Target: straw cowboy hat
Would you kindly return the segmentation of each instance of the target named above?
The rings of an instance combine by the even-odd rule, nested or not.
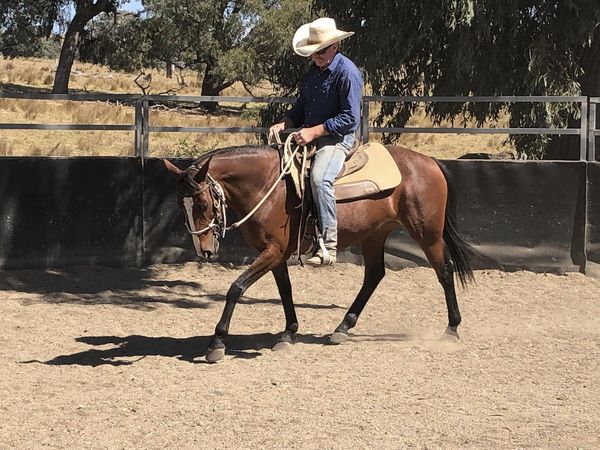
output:
[[[308,57],[320,50],[353,35],[355,32],[345,32],[337,29],[334,19],[328,18],[319,18],[312,22],[301,26],[294,35],[292,44],[295,52],[299,55],[304,57]]]

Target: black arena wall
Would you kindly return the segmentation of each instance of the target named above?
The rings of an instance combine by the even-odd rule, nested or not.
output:
[[[140,159],[134,158],[67,158],[5,157],[0,159],[0,267],[10,268],[49,267],[76,264],[89,264],[128,265],[139,264],[143,256],[142,241],[142,171]]]
[[[183,215],[176,203],[176,181],[164,167],[161,159],[119,158],[28,158],[9,157],[0,159],[0,268],[57,267],[75,264],[97,264],[127,266],[140,266],[148,263],[193,261],[197,259],[183,222]],[[455,212],[460,233],[479,250],[496,261],[477,261],[476,267],[499,267],[509,270],[522,269],[557,272],[572,271],[592,272],[600,261],[600,167],[599,163],[538,161],[519,162],[463,160],[442,161],[456,192],[457,202]],[[386,264],[393,268],[427,264],[422,252],[403,231],[396,231],[388,238]],[[240,231],[229,231],[222,242],[218,262],[248,263],[257,253],[243,241]],[[173,162],[184,169],[192,159],[178,159]],[[357,259],[348,251],[346,260]],[[228,223],[233,223],[236,218],[230,213]]]
[[[588,205],[587,212],[587,226],[585,230],[586,238],[586,254],[587,260],[585,272],[600,277],[600,163],[595,162],[587,164],[587,199]]]
[[[459,230],[462,236],[484,254],[497,260],[497,267],[509,270],[520,269],[534,269],[540,271],[578,271],[585,266],[584,242],[586,162],[524,162],[453,160],[441,162],[447,169],[457,197],[456,214]],[[407,260],[420,265],[426,264],[423,253],[408,237],[405,231],[396,231],[387,241],[387,264],[402,266]],[[488,261],[481,261],[476,265],[488,267],[492,264]]]

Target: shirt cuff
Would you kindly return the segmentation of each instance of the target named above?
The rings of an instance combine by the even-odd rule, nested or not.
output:
[[[343,136],[334,128],[336,127],[332,127],[333,123],[333,119],[327,119],[323,124],[324,127],[327,132],[331,135],[337,137],[339,137]]]

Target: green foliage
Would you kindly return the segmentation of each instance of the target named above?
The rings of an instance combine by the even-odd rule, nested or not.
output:
[[[248,1],[226,2],[217,0],[200,2],[192,0],[146,0],[145,5],[152,23],[153,45],[151,50],[155,58],[165,61],[176,62],[200,71],[208,68],[208,73],[215,81],[215,87],[241,79],[254,83],[254,71],[252,65],[252,55],[246,52],[245,39],[264,6],[262,1]]]
[[[201,147],[199,143],[195,142],[191,142],[186,139],[180,139],[176,144],[174,152],[172,156],[176,157],[189,158],[195,158],[216,148],[217,146]]]
[[[366,72],[366,77],[376,95],[475,95],[479,96],[518,95],[600,95],[600,11],[597,0],[535,0],[528,2],[517,0],[459,0],[447,1],[385,0],[376,2],[349,0],[315,0],[316,5],[325,9],[344,26],[357,32],[356,38],[347,41],[347,48],[351,56]],[[465,104],[429,104],[427,111],[437,120],[459,118],[463,121],[472,119],[481,124],[488,118],[496,118],[502,109],[509,112],[511,124],[529,127],[564,126],[576,124],[579,111],[574,105],[492,104],[469,103]],[[410,104],[385,104],[378,119],[379,123],[401,126],[408,120],[415,106]],[[514,139],[523,157],[545,157],[549,138],[525,136]]]
[[[279,95],[289,95],[298,91],[308,67],[308,60],[298,56],[293,52],[291,44],[293,36],[297,28],[314,18],[311,12],[311,2],[307,0],[283,0],[277,2],[263,13],[261,20],[248,36],[248,47],[257,54],[260,65],[260,74],[273,85]]]
[[[241,110],[240,117],[243,120],[248,121],[253,120],[257,120],[260,118],[260,114],[262,109],[259,107],[254,107],[250,106],[252,107],[246,107]]]
[[[292,39],[297,28],[315,18],[310,0],[283,0],[278,2],[265,12],[261,21],[251,35],[249,45],[259,56],[260,70],[261,76],[268,80],[273,87],[276,95],[294,97],[298,92],[309,65],[309,60],[296,55],[292,49]],[[261,110],[258,122],[259,126],[269,126],[278,121],[284,116],[285,111],[290,108],[290,104],[272,103]]]
[[[115,21],[114,16],[102,15],[90,22],[84,35],[79,50],[80,59],[86,62],[105,65],[117,70],[133,71],[148,67],[156,67],[160,62],[152,60],[150,51],[152,44],[149,24],[136,15],[127,13],[120,13]]]
[[[61,10],[66,1],[39,0],[34,2],[23,0],[4,0],[0,5],[0,54],[10,57],[55,57],[59,50],[57,40],[50,37],[53,25],[62,19]]]
[[[54,27],[58,26],[64,34],[59,55],[57,68],[52,93],[64,93],[68,92],[68,86],[72,65],[80,44],[80,37],[85,31],[85,27],[90,20],[102,13],[116,13],[118,6],[130,0],[38,0],[34,1],[22,0],[4,0],[0,7],[0,41],[2,45],[0,50],[4,55],[13,56],[49,56],[53,53],[52,42],[47,40],[52,34]]]
[[[221,90],[237,81],[241,81],[250,88],[265,79],[271,80],[279,76],[273,69],[290,48],[293,30],[309,15],[310,0],[243,0],[231,1],[215,0],[200,2],[193,0],[146,0],[144,4],[148,12],[148,26],[152,42],[150,53],[153,59],[168,62],[176,62],[181,66],[193,68],[203,73],[203,83],[202,94],[215,95]]]

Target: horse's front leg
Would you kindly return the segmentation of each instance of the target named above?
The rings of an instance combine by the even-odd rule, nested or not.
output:
[[[259,255],[248,268],[231,285],[227,293],[225,306],[221,317],[216,327],[215,332],[207,351],[206,358],[207,362],[215,362],[223,358],[225,354],[225,345],[224,341],[229,332],[229,328],[232,316],[236,303],[246,290],[255,282],[281,262],[282,254],[271,247],[266,247]]]
[[[286,320],[286,328],[273,350],[280,350],[292,344],[294,336],[298,329],[298,323],[293,302],[292,289],[288,271],[287,262],[284,261],[272,270],[282,301]]]

